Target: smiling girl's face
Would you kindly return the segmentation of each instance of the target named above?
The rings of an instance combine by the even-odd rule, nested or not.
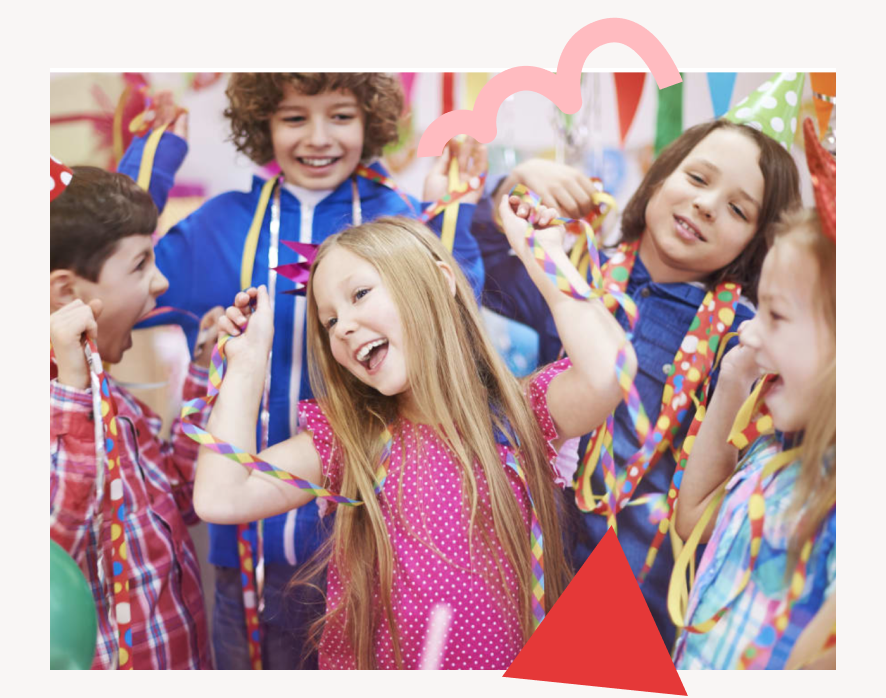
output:
[[[402,324],[399,312],[374,265],[341,246],[334,246],[312,274],[312,288],[320,322],[328,332],[330,348],[335,360],[362,382],[389,396],[401,394],[408,390],[409,384]]]
[[[771,249],[764,262],[759,289],[759,308],[756,317],[742,330],[741,342],[753,350],[757,364],[763,372],[779,374],[779,378],[766,394],[766,404],[770,411],[776,428],[786,432],[800,431],[806,427],[816,407],[820,381],[826,365],[835,351],[835,339],[829,330],[818,294],[822,293],[820,286],[817,260],[808,249],[789,240],[779,240]]]
[[[694,147],[675,170],[668,176],[650,199],[646,209],[646,230],[641,240],[641,253],[650,270],[654,267],[664,281],[697,281],[726,266],[739,256],[756,232],[764,193],[764,178],[759,166],[760,150],[756,143],[747,136],[731,129],[722,128],[713,131]]]

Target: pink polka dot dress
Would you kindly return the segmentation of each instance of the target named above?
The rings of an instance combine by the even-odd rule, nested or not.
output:
[[[488,508],[488,488],[477,465],[475,471],[479,497],[474,533],[469,539],[469,502],[462,502],[462,488],[458,465],[430,427],[401,419],[393,430],[394,438],[386,483],[379,499],[394,554],[392,605],[404,668],[473,669],[506,669],[523,646],[516,605],[508,600],[496,560],[502,559],[505,583],[512,596],[516,594],[516,577],[494,535]],[[300,402],[300,424],[310,430],[331,490],[339,491],[342,479],[339,451],[325,416],[314,401]],[[529,400],[546,442],[558,437],[545,400],[550,380],[571,365],[567,358],[546,368],[529,385]],[[328,622],[320,642],[319,661],[320,669],[351,669],[356,664],[342,625]],[[523,515],[526,537],[530,530],[530,503],[525,489],[515,472],[505,464],[509,447],[499,444],[500,459]],[[396,669],[391,636],[385,623],[375,631],[375,659],[377,668]],[[333,560],[327,572],[327,611],[335,608],[342,598],[342,574]],[[548,459],[553,467],[557,454],[548,442]],[[480,533],[480,526],[490,534],[486,543]],[[375,588],[374,601],[380,605],[379,588]],[[552,471],[552,486],[557,474]]]

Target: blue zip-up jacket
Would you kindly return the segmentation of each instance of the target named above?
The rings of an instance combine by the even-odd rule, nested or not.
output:
[[[683,283],[654,283],[638,254],[626,290],[637,306],[638,318],[632,341],[638,361],[635,385],[652,425],[657,421],[668,370],[706,294],[701,284]],[[471,228],[484,258],[485,278],[483,303],[492,310],[532,328],[539,334],[539,365],[555,361],[562,347],[551,312],[518,258],[512,255],[507,240],[494,223],[491,199],[486,195],[478,205]],[[666,606],[667,589],[674,561],[669,537],[665,537],[653,567],[641,588],[668,649],[673,646],[675,634]],[[628,506],[618,514],[618,539],[635,575],[639,574],[657,529],[646,506]],[[613,444],[617,475],[623,472],[625,465],[640,445],[626,406],[623,401],[615,410]],[[576,541],[570,541],[576,571],[583,564],[607,530],[606,517],[583,512]],[[673,455],[667,451],[640,483],[634,498],[650,493],[667,493],[676,465]],[[681,444],[696,412],[691,398],[674,443]],[[740,302],[736,308],[732,331],[754,315],[753,308]],[[594,494],[605,493],[602,468],[597,466],[591,480]],[[626,330],[628,325],[624,311],[620,309],[615,317]],[[579,457],[583,456],[589,439],[588,434],[580,440]],[[715,369],[711,382],[711,394],[715,386],[718,373]],[[732,339],[725,351],[738,344]]]
[[[228,306],[240,288],[242,252],[256,209],[264,180],[254,177],[250,192],[230,191],[212,198],[166,233],[155,247],[157,265],[169,281],[169,289],[158,301],[158,306],[170,306],[201,315],[216,305]],[[280,292],[295,288],[294,283],[278,274],[275,304],[275,329],[271,369],[269,446],[284,440],[296,433],[297,401],[313,397],[308,382],[304,298]],[[281,193],[280,239],[318,244],[352,224],[352,187],[350,178],[314,206],[304,206],[285,187]],[[264,552],[266,562],[296,564],[306,561],[322,540],[316,502],[264,521]],[[176,173],[188,150],[185,140],[165,132],[156,151],[149,190],[159,210],[163,210]],[[361,177],[357,178],[363,222],[387,215],[414,215],[426,207],[410,196],[414,211],[393,190]],[[453,253],[479,299],[484,273],[479,249],[469,230],[475,205],[460,204]],[[210,525],[210,563],[221,566],[239,567],[235,526]],[[267,206],[258,241],[251,284],[267,284],[271,207]],[[117,170],[137,179],[146,138],[135,138]],[[196,342],[197,325],[183,316],[171,314],[151,320],[147,325],[175,322],[184,327],[190,348]],[[280,243],[278,264],[300,261],[298,255]],[[442,214],[431,221],[429,226],[440,234]],[[378,162],[370,167],[387,175]]]

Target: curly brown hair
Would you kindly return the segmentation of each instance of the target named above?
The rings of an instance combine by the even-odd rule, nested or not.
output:
[[[364,142],[361,159],[367,161],[379,156],[384,147],[398,139],[398,124],[404,105],[403,93],[398,78],[384,73],[233,73],[225,91],[230,104],[223,114],[231,121],[231,139],[239,150],[260,166],[272,161],[274,157],[269,121],[283,98],[284,84],[290,84],[301,94],[312,95],[343,90],[350,91],[356,97],[364,117]]]
[[[640,238],[646,227],[646,207],[657,189],[679,166],[686,157],[704,138],[717,129],[730,129],[742,133],[753,141],[760,149],[759,164],[764,180],[764,196],[754,236],[737,258],[724,267],[713,272],[705,281],[710,290],[722,281],[730,281],[741,285],[743,294],[756,304],[758,283],[763,261],[767,251],[767,231],[783,212],[794,208],[800,204],[799,173],[791,155],[773,139],[751,127],[720,119],[700,124],[688,129],[659,155],[623,211],[620,242],[631,242]]]

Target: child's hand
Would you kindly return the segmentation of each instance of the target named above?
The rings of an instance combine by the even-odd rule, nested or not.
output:
[[[50,337],[58,368],[58,383],[83,390],[90,386],[89,370],[83,348],[83,334],[97,343],[97,320],[102,310],[102,302],[96,298],[87,305],[78,298],[50,315]]]
[[[187,112],[183,111],[176,105],[171,91],[165,90],[157,93],[155,97],[155,123],[159,126],[166,124],[172,124],[170,131],[185,140],[188,140],[188,116]]]
[[[460,183],[464,184],[486,172],[488,168],[487,147],[471,137],[467,137],[463,142],[453,139],[447,145],[443,153],[435,162],[425,181],[424,193],[423,197],[424,201],[436,202],[449,192],[449,173],[450,163],[453,158],[458,161]],[[483,186],[466,194],[458,201],[475,204],[481,199],[483,191]]]
[[[226,355],[231,366],[234,362],[247,364],[252,367],[264,367],[272,346],[274,330],[269,296],[265,285],[236,294],[234,305],[228,307],[218,321],[219,330],[237,338],[229,341],[226,346]]]
[[[578,170],[569,166],[543,159],[531,159],[517,166],[509,177],[514,181],[507,182],[509,191],[516,183],[522,184],[539,195],[544,205],[554,207],[561,211],[566,217],[576,219],[582,218],[590,213],[594,206],[592,197],[597,192],[590,178]]]
[[[524,259],[531,253],[526,242],[527,219],[530,211],[528,206],[515,196],[510,197],[506,195],[501,198],[499,209],[504,231],[512,248],[519,258]],[[560,217],[555,209],[541,205],[538,212],[538,219],[533,226],[536,232],[535,236],[545,249],[551,252],[558,250],[562,252],[563,241],[565,234],[565,229],[560,225],[548,227],[551,221]]]
[[[225,309],[221,306],[216,306],[208,311],[201,319],[197,341],[193,356],[193,362],[202,367],[207,368],[210,364],[213,347],[215,346],[219,333],[219,329],[218,325],[220,318],[225,314]]]
[[[742,391],[744,395],[749,394],[756,380],[761,377],[761,371],[756,361],[754,350],[741,341],[742,332],[749,321],[745,321],[738,328],[740,345],[727,352],[722,361],[719,381],[727,383]]]

